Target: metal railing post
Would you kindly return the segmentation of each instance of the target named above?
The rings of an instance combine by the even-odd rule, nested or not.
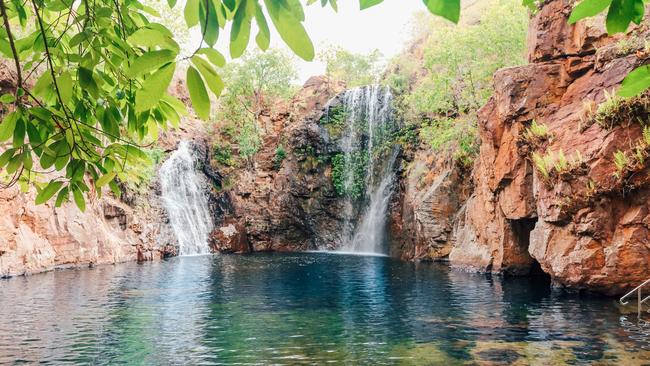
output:
[[[637,315],[640,319],[641,317],[641,287],[639,287],[639,297],[638,302],[639,300],[637,307],[638,305],[638,311]]]

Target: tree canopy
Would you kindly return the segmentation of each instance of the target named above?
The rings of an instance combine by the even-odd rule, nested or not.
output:
[[[179,62],[187,63],[186,82],[194,111],[202,120],[210,117],[211,94],[218,96],[225,86],[217,69],[225,65],[225,57],[213,48],[222,32],[229,28],[229,53],[232,58],[239,58],[249,46],[253,22],[256,26],[255,44],[262,50],[269,49],[272,25],[290,49],[304,60],[312,60],[315,54],[314,47],[303,25],[305,17],[301,0],[187,0],[182,11],[174,0],[167,0],[168,6],[182,13],[188,28],[197,27],[201,29],[201,44],[189,56],[179,57],[180,47],[173,33],[164,25],[151,21],[159,16],[156,10],[137,0],[25,0],[0,0],[0,13],[3,24],[0,34],[0,54],[14,61],[17,77],[17,86],[14,92],[0,96],[5,115],[0,127],[0,143],[10,140],[10,147],[0,155],[0,166],[9,177],[8,184],[35,185],[38,191],[37,204],[55,197],[57,205],[72,198],[81,209],[85,208],[84,193],[90,191],[86,175],[90,176],[99,194],[103,186],[109,185],[117,195],[119,190],[113,179],[124,174],[125,167],[132,162],[148,158],[139,148],[157,137],[159,130],[178,124],[186,109],[181,102],[166,92]],[[607,11],[607,26],[610,33],[623,32],[631,22],[640,23],[644,10],[644,0],[582,0],[571,14],[571,23]],[[620,92],[623,96],[636,94],[650,86],[650,66],[645,65],[632,72],[625,80]],[[460,0],[422,0],[429,12],[458,23],[460,15]],[[306,5],[317,3],[337,9],[337,0],[306,0]],[[383,0],[359,0],[361,10],[378,4]],[[54,180],[42,173],[60,172]],[[524,0],[533,9],[535,0]]]
[[[339,47],[329,47],[318,56],[326,65],[326,70],[327,76],[336,80],[344,81],[348,87],[355,87],[374,83],[380,72],[379,62],[382,56],[378,49],[366,54],[359,54],[348,51]]]

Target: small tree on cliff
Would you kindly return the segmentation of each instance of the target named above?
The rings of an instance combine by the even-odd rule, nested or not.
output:
[[[320,53],[319,57],[326,65],[326,71],[328,78],[339,81],[344,81],[347,87],[355,87],[374,83],[380,72],[379,62],[383,55],[377,49],[367,54],[361,54],[353,53],[339,47],[331,47]]]
[[[276,49],[272,49],[265,52],[256,51],[246,54],[237,62],[230,63],[221,71],[227,86],[224,93],[219,100],[217,112],[217,123],[224,125],[231,131],[236,131],[234,136],[239,146],[239,154],[250,163],[250,159],[258,150],[261,144],[261,138],[262,132],[266,133],[266,126],[260,118],[263,112],[270,110],[278,99],[286,99],[291,97],[295,89],[293,84],[297,76],[294,59],[286,53]]]
[[[0,102],[10,107],[0,126],[0,142],[11,140],[10,147],[0,155],[0,165],[10,177],[8,184],[22,183],[35,185],[38,191],[37,202],[42,203],[56,196],[57,206],[72,197],[82,210],[85,206],[84,193],[90,191],[85,176],[90,175],[99,193],[105,184],[118,191],[114,178],[123,174],[127,165],[138,159],[147,159],[138,144],[157,138],[158,130],[178,123],[185,110],[181,103],[166,92],[178,62],[188,62],[186,82],[193,108],[202,120],[210,117],[210,94],[219,95],[224,86],[216,67],[223,67],[226,59],[213,48],[222,30],[230,29],[230,56],[239,58],[248,46],[253,22],[257,24],[256,43],[261,50],[268,49],[271,36],[269,22],[273,25],[290,49],[306,61],[314,59],[314,47],[302,24],[304,20],[303,4],[297,0],[186,0],[183,13],[187,27],[200,27],[202,41],[191,55],[179,57],[180,48],[171,31],[164,25],[150,21],[159,13],[137,0],[25,0],[0,0],[0,14],[3,26],[0,36],[0,53],[14,61],[18,81],[14,92],[0,96]],[[571,15],[571,22],[608,10],[607,25],[611,33],[625,31],[631,22],[640,23],[645,8],[643,0],[582,0]],[[460,18],[460,0],[422,0],[430,11],[456,23]],[[650,66],[644,66],[631,73],[623,84],[622,94],[629,95],[650,87]],[[39,180],[38,175],[44,171],[60,171],[61,177],[48,182]],[[383,0],[359,0],[362,9],[379,4]],[[337,0],[321,0],[319,4],[336,9]],[[177,0],[167,0],[171,8],[177,7]],[[535,0],[524,0],[525,4],[535,7]],[[306,0],[307,5],[318,0]]]

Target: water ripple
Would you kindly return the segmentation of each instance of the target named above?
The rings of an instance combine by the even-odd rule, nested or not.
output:
[[[68,270],[0,281],[0,364],[42,363],[61,364],[196,364],[204,365],[311,364],[410,364],[416,360],[421,364],[494,363],[495,358],[507,363],[527,364],[533,358],[540,364],[637,364],[650,363],[650,325],[637,322],[635,315],[621,315],[613,300],[573,296],[551,291],[547,283],[529,279],[502,278],[452,271],[443,265],[406,263],[386,258],[308,253],[304,254],[188,257],[155,263],[102,266],[89,270]]]

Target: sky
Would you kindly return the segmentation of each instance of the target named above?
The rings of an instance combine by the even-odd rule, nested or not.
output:
[[[340,0],[338,4],[338,14],[329,5],[324,8],[320,6],[320,2],[305,7],[305,20],[304,25],[314,44],[317,54],[329,45],[338,46],[355,53],[368,53],[377,48],[387,60],[397,54],[403,49],[410,35],[411,29],[410,23],[415,13],[427,9],[420,0],[387,0],[376,6],[360,11],[358,0]],[[325,74],[325,65],[317,60],[307,62],[297,58],[297,65],[299,76],[298,83],[303,83],[311,76]],[[227,31],[221,33],[216,48],[227,56],[229,52]],[[271,47],[289,50],[273,27],[270,23],[272,33],[271,40]],[[197,43],[200,39],[200,31],[195,27],[192,32],[190,43]],[[254,40],[257,30],[254,21],[249,48],[257,47]],[[176,9],[183,9],[178,4]]]
[[[338,46],[355,53],[368,53],[377,49],[388,59],[402,51],[409,37],[411,29],[409,24],[415,12],[426,9],[421,1],[413,0],[386,0],[382,3],[374,7],[360,11],[358,0],[344,0],[338,2],[338,14],[328,6],[324,8],[317,4],[305,7],[305,26],[316,48],[317,53],[329,45]],[[300,81],[304,81],[310,76],[324,74],[326,65],[319,61],[310,62],[300,61],[298,64]],[[282,41],[278,34],[274,34],[275,46],[282,46]]]

